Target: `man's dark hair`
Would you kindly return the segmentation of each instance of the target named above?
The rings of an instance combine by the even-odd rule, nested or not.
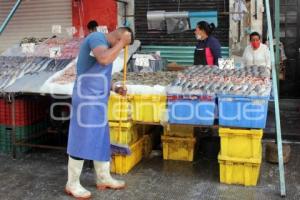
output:
[[[134,41],[134,37],[132,29],[128,27],[122,27],[118,28],[118,29],[125,32],[126,31],[130,33],[131,35],[131,41],[130,45],[132,45]]]
[[[261,38],[261,37],[259,33],[257,32],[252,32],[249,37],[250,41],[251,40],[253,36],[258,36],[260,40]]]
[[[201,21],[197,23],[197,27],[201,30],[205,31],[207,35],[213,34],[211,33],[214,31],[215,27],[214,23],[209,24],[205,21]]]
[[[97,30],[98,23],[94,20],[91,20],[87,25],[88,30],[92,32]]]

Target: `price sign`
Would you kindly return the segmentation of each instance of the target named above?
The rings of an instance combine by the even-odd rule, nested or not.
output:
[[[106,33],[108,33],[108,29],[107,26],[97,26],[96,30],[97,28],[97,32]]]
[[[35,43],[24,43],[21,45],[22,51],[25,55],[26,54],[34,53],[35,47]]]
[[[61,48],[59,47],[51,47],[53,48],[49,48],[50,58],[56,58],[61,56]]]
[[[218,60],[218,64],[220,69],[232,69],[236,68],[234,66],[234,59],[232,58],[219,58]]]
[[[73,36],[77,31],[75,27],[73,26],[71,27],[66,28],[66,31],[69,36]]]
[[[61,25],[52,25],[52,33],[55,34],[60,34],[61,32]]]

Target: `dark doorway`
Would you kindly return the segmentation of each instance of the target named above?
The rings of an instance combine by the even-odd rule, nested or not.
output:
[[[300,64],[300,0],[280,0],[280,39],[284,46],[285,52],[287,57],[286,64],[286,73],[285,80],[280,82],[280,98],[300,98]],[[274,12],[275,5],[274,4],[274,0],[270,1],[271,5],[271,10],[273,18],[273,22],[275,21]]]

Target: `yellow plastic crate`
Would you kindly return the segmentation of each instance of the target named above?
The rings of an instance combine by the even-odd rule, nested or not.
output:
[[[139,134],[136,129],[135,125],[131,122],[109,122],[110,130],[110,139],[112,143],[123,144],[129,145],[137,141],[139,137]]]
[[[134,121],[147,122],[160,122],[160,121],[164,116],[166,109],[166,100],[167,100],[166,96],[160,95],[134,95],[133,98],[132,103],[133,107],[132,112],[132,118]]]
[[[173,125],[167,124],[169,125],[164,126],[164,135],[168,136],[179,137],[187,137],[191,138],[194,137],[194,127],[191,125]]]
[[[108,120],[111,121],[127,121],[131,119],[131,104],[130,102],[131,96],[128,96],[124,97],[120,95],[116,94],[111,94],[113,95],[110,95],[108,103]]]
[[[259,177],[260,171],[261,161],[261,157],[256,159],[241,159],[224,156],[219,155],[218,160],[219,160],[220,170],[220,181],[221,183],[232,184],[240,184],[246,186],[256,186]]]
[[[141,161],[143,152],[143,145],[144,141],[143,138],[142,138],[132,145],[130,146],[131,154],[126,156],[124,155],[113,155],[111,161],[111,172],[118,174],[125,174],[129,172],[135,165]]]
[[[262,147],[261,140],[263,134],[263,130],[261,129],[257,130],[253,129],[249,130],[245,129],[237,129],[223,128],[219,128],[219,135],[221,138],[221,155],[224,156],[243,158],[260,158],[261,156],[261,151]]]
[[[193,161],[194,155],[194,149],[196,141],[196,139],[194,138],[183,138],[177,137],[161,136],[163,147],[163,158],[166,160],[178,160],[189,161]]]

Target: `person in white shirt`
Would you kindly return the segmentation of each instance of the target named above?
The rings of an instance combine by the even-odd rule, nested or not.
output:
[[[267,46],[266,45],[261,43],[261,38],[260,34],[256,32],[252,32],[250,35],[250,45],[247,46],[244,51],[243,56],[242,62],[242,66],[250,66],[254,65],[261,66],[265,66],[271,69],[270,52]]]

